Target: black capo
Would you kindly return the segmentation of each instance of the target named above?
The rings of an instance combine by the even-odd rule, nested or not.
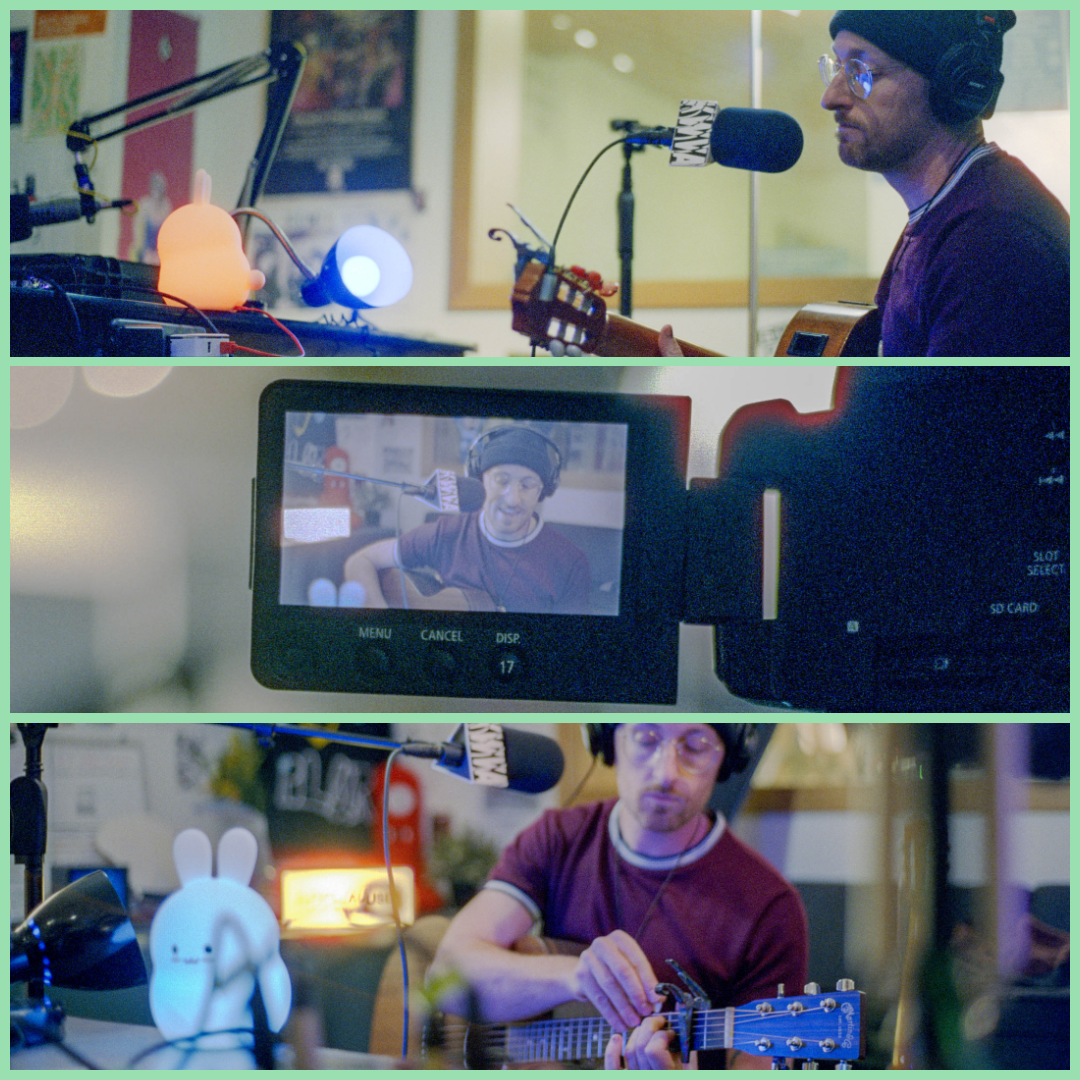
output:
[[[711,1003],[703,988],[674,960],[668,959],[667,963],[675,970],[687,989],[682,988],[669,983],[659,983],[655,991],[672,997],[676,1002],[676,1010],[673,1016],[673,1025],[677,1033],[682,1050],[682,1064],[688,1064],[690,1058],[695,1015],[698,1011],[711,1009]]]

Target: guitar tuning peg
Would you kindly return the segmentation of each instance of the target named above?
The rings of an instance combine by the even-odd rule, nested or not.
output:
[[[804,994],[810,996],[815,996],[821,993],[821,986],[815,982],[810,982],[804,985]]]
[[[569,357],[580,357],[584,355],[582,351],[578,346],[569,345],[566,346],[565,355]]]
[[[836,990],[839,992],[852,992],[855,988],[854,980],[846,978],[843,978],[838,981],[836,985]]]
[[[555,357],[562,357],[567,354],[567,350],[562,341],[555,339],[548,344],[548,350],[550,354]]]

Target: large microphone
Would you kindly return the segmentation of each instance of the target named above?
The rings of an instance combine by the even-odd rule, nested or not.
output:
[[[449,470],[437,469],[422,486],[407,486],[403,488],[404,493],[412,496],[441,513],[470,513],[483,508],[486,496],[483,482],[473,477],[462,477]]]
[[[442,744],[433,768],[474,785],[502,788],[532,794],[545,792],[559,783],[564,770],[564,757],[558,743],[546,737],[494,724],[462,724],[450,741]]]
[[[633,132],[624,140],[631,145],[652,145],[670,147],[672,152],[669,164],[676,166],[702,166],[713,162],[728,167],[760,172],[776,173],[788,170],[798,161],[803,149],[803,133],[797,121],[788,114],[775,110],[736,108],[719,109],[716,102],[684,99],[680,104],[679,117],[675,127]]]

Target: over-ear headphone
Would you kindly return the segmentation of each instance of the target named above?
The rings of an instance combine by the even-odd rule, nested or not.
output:
[[[482,433],[470,446],[466,460],[466,471],[468,476],[481,480],[484,471],[483,458],[487,449],[501,439],[506,439],[512,435],[519,439],[523,434],[535,440],[535,445],[540,454],[546,459],[547,466],[546,475],[536,470],[544,483],[540,498],[548,498],[554,494],[559,484],[562,465],[562,455],[556,444],[548,437],[535,429],[521,425],[504,425]],[[516,462],[531,468],[527,461]]]
[[[711,724],[725,745],[725,755],[717,779],[718,783],[727,780],[732,774],[745,770],[752,759],[756,746],[756,724]],[[591,723],[584,726],[589,751],[594,757],[599,756],[604,764],[610,766],[615,763],[615,730],[618,725],[609,723]]]
[[[1003,34],[1015,24],[1015,15],[1010,11],[979,11],[971,13],[974,21],[972,36],[967,40],[951,46],[942,56],[930,81],[930,105],[935,116],[945,124],[963,123],[982,115],[993,105],[1004,80],[1000,70]]]

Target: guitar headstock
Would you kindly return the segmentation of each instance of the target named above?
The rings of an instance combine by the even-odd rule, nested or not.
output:
[[[811,994],[751,1002],[735,1009],[733,1048],[751,1055],[821,1061],[854,1061],[865,1055],[866,1027],[863,994],[851,989],[849,980],[843,980],[836,992]]]
[[[601,276],[576,266],[567,270],[552,268],[535,259],[526,263],[515,284],[511,300],[513,329],[527,336],[532,345],[543,348],[556,356],[589,354],[597,348],[604,333],[607,309],[604,297],[614,294],[615,287],[605,287]]]

